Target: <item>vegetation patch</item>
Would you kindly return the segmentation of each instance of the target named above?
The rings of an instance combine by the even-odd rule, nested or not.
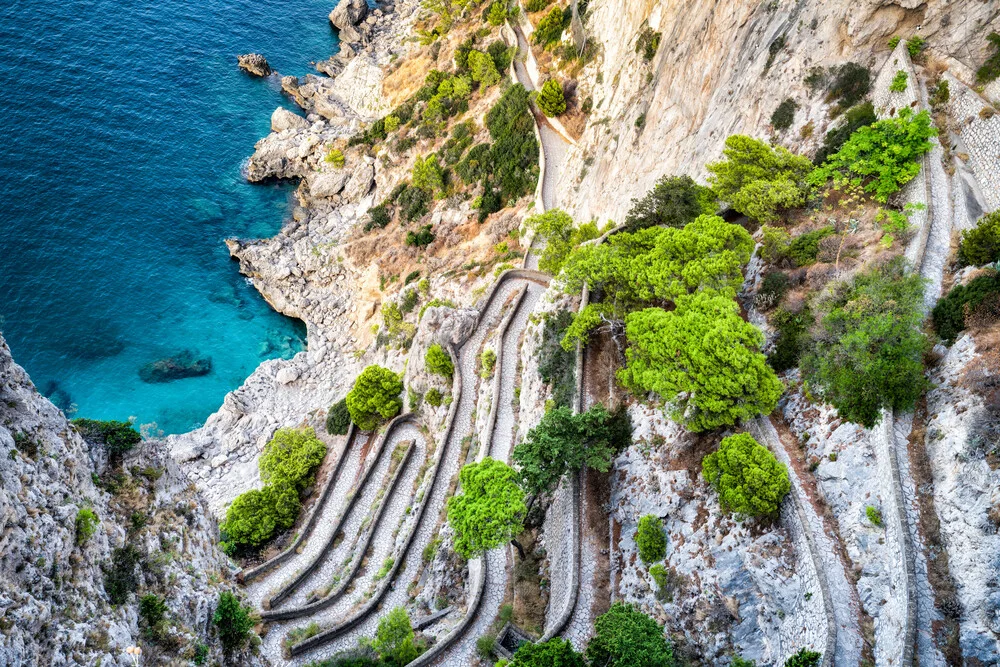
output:
[[[741,515],[755,517],[771,517],[777,515],[781,502],[791,489],[787,468],[765,447],[761,445],[749,434],[741,433],[723,439],[717,451],[705,457],[702,464],[704,478],[719,494],[720,503],[725,510]]]

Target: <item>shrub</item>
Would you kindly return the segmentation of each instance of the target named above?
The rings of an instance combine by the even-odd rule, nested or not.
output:
[[[113,457],[117,457],[129,451],[143,439],[130,422],[116,421],[112,420],[106,421],[79,418],[70,421],[86,440],[101,443]]]
[[[792,126],[797,108],[797,103],[791,98],[785,98],[779,105],[773,113],[771,119],[771,125],[777,130],[782,131],[787,129]]]
[[[717,207],[714,194],[711,189],[699,185],[687,175],[680,176],[664,176],[659,179],[653,188],[641,198],[634,198],[624,222],[626,230],[631,232],[654,226],[682,227],[693,221],[700,215],[714,213]]]
[[[981,67],[976,71],[976,81],[980,84],[986,84],[1000,78],[1000,34],[993,32],[987,38],[988,42],[993,48],[993,52]]]
[[[498,0],[492,3],[488,9],[487,18],[488,23],[493,26],[501,26],[507,21],[507,10],[504,2]]]
[[[778,211],[803,205],[810,188],[806,181],[812,166],[811,162],[803,157],[795,155],[783,147],[770,145],[743,135],[734,135],[727,138],[723,153],[725,160],[707,165],[710,184],[720,199],[728,202],[738,211],[761,222],[770,222],[778,219]]]
[[[485,88],[495,85],[500,82],[501,76],[496,67],[495,61],[489,54],[476,50],[471,50],[467,56],[472,80],[479,83]]]
[[[423,216],[428,212],[428,208],[432,195],[423,189],[402,184],[402,187],[393,199],[400,207],[402,217],[405,221],[411,222]]]
[[[868,521],[877,527],[883,527],[883,519],[881,511],[874,506],[868,505],[865,510]]]
[[[838,68],[828,90],[827,102],[837,101],[839,109],[844,109],[854,106],[868,94],[871,84],[871,78],[870,71],[865,67],[853,62],[848,62]]]
[[[350,413],[347,407],[346,399],[342,399],[329,407],[326,419],[326,428],[328,433],[332,435],[343,435],[347,433],[350,425]]]
[[[490,169],[487,188],[492,194],[494,185],[499,186],[499,204],[533,193],[537,182],[539,149],[534,133],[534,119],[530,112],[528,91],[520,84],[514,84],[507,88],[495,106],[487,113],[486,124],[493,142],[491,149]]]
[[[416,158],[411,174],[411,179],[413,187],[422,189],[431,193],[443,189],[443,176],[436,153],[430,155]]]
[[[586,663],[582,655],[575,651],[572,644],[567,640],[559,638],[553,638],[539,643],[525,642],[514,655],[507,667],[586,667]]]
[[[369,220],[365,227],[365,231],[370,231],[377,228],[380,229],[386,227],[391,222],[392,214],[391,209],[383,202],[369,210]]]
[[[817,259],[819,251],[819,244],[821,240],[836,233],[833,225],[809,232],[801,234],[791,241],[788,250],[788,256],[795,262],[796,266],[806,266],[814,263]]]
[[[534,33],[533,39],[535,43],[546,48],[550,45],[560,40],[565,27],[564,13],[562,9],[558,7],[553,7],[540,21]]]
[[[865,102],[849,109],[845,115],[843,122],[826,133],[823,144],[819,149],[814,159],[815,164],[820,165],[831,155],[837,152],[856,130],[871,125],[878,120],[871,102]]]
[[[166,602],[161,596],[151,593],[141,596],[139,603],[139,615],[145,624],[147,628],[153,628],[165,620],[167,608]]]
[[[742,656],[734,655],[730,663],[729,667],[757,667],[756,661],[742,658]]]
[[[343,153],[340,149],[334,148],[329,151],[325,157],[325,161],[331,164],[336,168],[343,168],[345,165],[345,157]]]
[[[561,84],[555,79],[549,79],[543,85],[536,98],[536,103],[541,111],[548,117],[553,117],[558,116],[566,111],[567,106],[563,90]]]
[[[273,486],[266,486],[259,490],[253,489],[237,496],[228,509],[220,528],[225,535],[227,543],[237,547],[249,546],[254,547],[262,545],[273,537],[276,532],[289,528],[293,525],[301,509],[298,492],[290,484],[283,483]]]
[[[907,40],[907,50],[911,58],[917,58],[923,52],[926,47],[926,39],[920,36],[914,36]]]
[[[373,648],[385,664],[403,667],[413,660],[417,658],[420,653],[416,643],[415,634],[411,625],[410,619],[405,609],[401,607],[396,607],[380,620],[372,644]]]
[[[481,377],[486,378],[492,377],[494,370],[497,358],[496,352],[491,349],[485,349],[480,356]]]
[[[248,642],[254,623],[251,607],[242,605],[237,597],[229,591],[222,591],[219,596],[217,606],[212,618],[214,624],[224,651],[228,654],[240,649]]]
[[[774,271],[765,275],[760,288],[754,300],[755,305],[762,311],[766,311],[779,304],[784,297],[789,287],[790,282],[788,275],[780,271]]]
[[[959,262],[964,266],[980,266],[990,263],[1000,261],[1000,210],[981,217],[973,229],[963,231],[958,253]]]
[[[496,68],[498,72],[508,72],[516,51],[516,47],[509,47],[501,40],[496,40],[487,48],[487,52],[493,60]]]
[[[287,484],[299,493],[313,483],[315,471],[325,458],[327,449],[325,444],[317,438],[314,429],[310,427],[303,429],[286,428],[277,430],[272,438],[265,446],[259,461],[261,478],[265,483],[274,485]]]
[[[992,272],[990,274],[979,276],[965,285],[957,285],[944,297],[940,299],[932,311],[932,320],[935,331],[949,345],[954,342],[960,332],[966,328],[967,317],[977,311],[982,304],[993,305],[1000,297],[1000,273]]]
[[[576,227],[571,216],[559,209],[551,209],[546,212],[529,217],[525,223],[527,227],[533,229],[538,238],[545,241],[545,247],[539,260],[539,268],[554,276],[558,275],[566,259],[575,248],[585,241],[596,238],[601,234],[594,223],[586,223]]]
[[[461,493],[448,499],[447,506],[447,519],[454,532],[454,550],[462,557],[468,559],[508,542],[522,531],[524,518],[527,509],[524,502],[524,491],[517,485],[518,473],[502,462],[486,457],[481,462],[469,464],[462,468],[459,474]]]
[[[931,92],[930,99],[930,103],[933,108],[938,109],[942,107],[950,101],[950,89],[948,80],[942,78]]]
[[[117,605],[125,604],[128,600],[130,595],[138,589],[138,578],[136,574],[136,568],[141,559],[141,554],[132,544],[126,544],[122,547],[114,549],[112,553],[112,561],[110,567],[103,565],[105,590],[112,604]]]
[[[820,664],[821,655],[820,653],[803,648],[786,660],[783,667],[818,667]]]
[[[412,231],[408,231],[405,238],[405,242],[407,246],[422,248],[428,246],[434,241],[436,237],[432,231],[432,225],[428,224],[419,228],[416,232]]]
[[[443,394],[436,388],[431,388],[426,392],[425,397],[427,403],[434,407],[439,407],[443,402]]]
[[[550,4],[551,4],[552,0],[527,0],[524,5],[527,12],[537,12],[542,10]]]
[[[890,92],[903,92],[907,89],[908,83],[908,74],[903,70],[898,70],[895,75],[889,87]]]
[[[932,147],[928,139],[937,135],[937,130],[931,126],[929,114],[926,110],[914,115],[910,108],[900,109],[897,117],[884,119],[856,130],[838,152],[832,155],[809,175],[809,181],[816,186],[821,186],[831,179],[837,186],[846,184],[861,186],[877,200],[883,203],[918,174],[921,166],[920,158]]]
[[[512,457],[519,469],[522,487],[529,493],[537,494],[554,490],[566,472],[577,472],[585,466],[603,472],[607,472],[615,455],[631,443],[631,420],[624,410],[611,413],[599,404],[576,416],[568,406],[558,406],[547,411],[540,421],[513,450]]]
[[[791,240],[790,234],[784,229],[780,227],[772,227],[766,225],[762,227],[762,239],[760,251],[760,255],[763,260],[771,264],[776,264],[787,256]]]
[[[768,362],[776,372],[780,373],[798,366],[800,357],[809,339],[808,334],[812,320],[811,311],[807,308],[797,314],[786,310],[779,310],[772,318],[772,324],[777,328],[778,332],[774,350],[768,358]]]
[[[453,376],[454,370],[454,366],[450,355],[440,344],[434,344],[429,347],[425,355],[425,362],[427,370],[432,373],[437,374],[449,379]]]
[[[76,544],[80,546],[84,545],[93,535],[99,522],[98,516],[89,508],[83,507],[78,510],[75,521],[75,534]]]
[[[823,316],[814,344],[814,350],[804,358],[802,364],[805,378],[825,399],[836,407],[841,418],[871,427],[878,423],[884,406],[902,411],[911,410],[927,385],[923,372],[923,354],[927,345],[926,336],[919,330],[922,323],[923,280],[918,276],[909,272],[904,261],[897,259],[884,266],[856,275],[851,285],[842,285],[820,304]]]
[[[635,540],[640,558],[647,564],[662,560],[666,554],[666,537],[661,519],[653,515],[646,515],[640,518],[635,536]]]
[[[660,44],[662,36],[660,32],[653,31],[647,24],[639,34],[636,42],[635,51],[637,54],[641,54],[643,58],[646,62],[650,62],[655,56]]]
[[[346,397],[346,402],[352,420],[358,428],[364,431],[372,431],[384,420],[388,420],[397,415],[402,408],[402,402],[399,396],[404,388],[400,376],[389,369],[375,365],[370,365],[363,370],[356,380],[353,387]]]
[[[626,352],[627,366],[618,373],[619,381],[641,397],[651,390],[666,400],[671,417],[694,431],[705,431],[772,412],[784,388],[761,353],[763,337],[758,329],[740,318],[738,305],[730,298],[709,291],[676,298],[676,309],[670,312],[655,307],[631,313],[625,319],[629,346]],[[727,350],[723,356],[718,350]]]
[[[719,493],[720,503],[725,510],[741,515],[759,517],[767,517],[776,515],[784,498],[791,489],[787,469],[766,447],[762,446],[750,434],[742,433],[723,438],[717,451],[706,456],[702,461],[703,475],[707,482]]]
[[[631,605],[616,601],[607,612],[598,617],[595,623],[595,632],[586,650],[586,655],[591,665],[600,665],[604,667],[673,667],[673,649],[664,635],[663,627]]]
[[[550,387],[554,403],[558,406],[570,406],[576,390],[575,375],[575,351],[566,350],[560,343],[574,319],[573,313],[566,311],[558,311],[557,313],[546,318],[543,326],[542,339],[538,354],[538,369],[541,379]]]

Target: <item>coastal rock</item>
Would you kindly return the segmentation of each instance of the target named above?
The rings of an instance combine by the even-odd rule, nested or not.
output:
[[[331,172],[318,174],[311,179],[309,183],[309,192],[314,197],[328,198],[339,194],[344,188],[348,180],[351,176],[348,172],[341,170]]]
[[[185,378],[206,375],[212,371],[211,357],[198,357],[193,351],[185,350],[176,355],[155,361],[145,365],[139,370],[139,376],[145,383],[163,383]]]
[[[275,380],[281,384],[290,384],[299,378],[300,374],[299,370],[293,366],[288,366],[281,369],[276,373]]]
[[[329,19],[332,25],[339,30],[354,26],[367,18],[369,9],[366,0],[340,0],[337,6],[330,12]]]
[[[278,107],[272,114],[271,119],[271,128],[273,132],[282,132],[288,130],[292,130],[305,129],[309,127],[308,121],[304,118],[282,107]]]
[[[374,183],[375,168],[373,164],[365,162],[359,165],[351,175],[350,179],[345,188],[342,196],[348,201],[357,201],[364,197],[371,189]]]
[[[261,77],[269,76],[273,71],[262,54],[256,53],[238,55],[238,65],[240,69],[254,76]]]

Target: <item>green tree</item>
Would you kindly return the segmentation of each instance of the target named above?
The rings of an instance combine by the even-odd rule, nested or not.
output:
[[[103,444],[113,457],[119,457],[130,450],[143,439],[130,422],[117,421],[113,420],[106,421],[78,418],[71,421],[85,439]]]
[[[498,0],[490,5],[487,17],[488,23],[493,26],[501,26],[507,21],[507,10],[504,2]]]
[[[327,432],[332,435],[343,435],[347,433],[351,422],[350,413],[347,407],[346,399],[342,399],[330,406],[327,414],[326,423]]]
[[[703,214],[710,215],[716,213],[717,207],[714,193],[708,188],[699,185],[687,175],[680,176],[664,176],[659,179],[653,188],[641,198],[634,198],[624,223],[626,230],[632,232],[652,226],[683,227]]]
[[[639,520],[635,537],[637,547],[641,560],[647,564],[662,560],[666,555],[666,537],[661,519],[653,515],[645,515]]]
[[[856,276],[850,285],[842,285],[820,304],[823,316],[813,350],[801,362],[807,382],[836,407],[841,418],[871,427],[878,423],[883,407],[904,411],[913,408],[928,383],[924,377],[922,356],[927,347],[926,337],[920,329],[924,319],[921,308],[923,296],[923,280],[917,275],[909,272],[904,261],[899,259]]]
[[[403,667],[413,660],[417,658],[420,652],[416,644],[415,636],[409,617],[404,607],[396,607],[386,616],[380,619],[376,633],[371,645],[385,664],[399,667]]]
[[[496,206],[534,192],[537,183],[539,151],[534,132],[534,119],[530,110],[528,91],[519,83],[507,87],[498,102],[487,113],[486,124],[493,143],[490,150],[489,170],[487,184],[496,201]],[[494,186],[500,189],[494,193]]]
[[[795,115],[798,105],[792,98],[787,98],[781,102],[772,115],[771,120],[771,126],[780,131],[787,130],[793,124]]]
[[[84,507],[78,510],[75,521],[76,537],[76,544],[80,546],[84,545],[93,535],[99,522],[98,516],[90,508]]]
[[[559,406],[547,411],[536,427],[530,430],[525,439],[514,448],[512,458],[518,465],[523,486],[528,493],[535,494],[553,490],[566,472],[577,472],[585,466],[604,472],[610,470],[612,458],[631,442],[631,423],[627,412],[623,410],[613,413],[608,412],[602,405],[597,405],[584,413],[576,416],[567,406]]]
[[[758,517],[776,515],[784,498],[791,489],[786,467],[765,447],[761,445],[749,434],[743,433],[723,438],[718,450],[706,456],[702,461],[703,477],[719,493],[720,503],[725,510],[741,515]]]
[[[921,165],[920,158],[931,149],[930,138],[937,135],[937,130],[931,126],[929,114],[926,110],[916,114],[909,107],[900,110],[897,116],[880,120],[870,125],[857,129],[838,151],[829,157],[809,175],[809,182],[815,186],[822,186],[832,179],[835,185],[849,185],[861,186],[878,201],[884,203],[919,173]]]
[[[820,653],[803,648],[796,653],[788,658],[784,663],[784,667],[819,667],[822,655]]]
[[[298,494],[294,488],[285,482],[274,486],[266,486],[259,490],[253,489],[237,496],[227,511],[226,517],[220,527],[230,544],[237,546],[259,546],[272,538],[277,531],[289,528],[293,525],[301,509],[301,505]]]
[[[471,75],[473,81],[478,82],[485,88],[495,85],[500,82],[501,76],[496,67],[495,62],[489,54],[473,49],[469,53],[467,57]]]
[[[429,347],[425,355],[425,363],[428,371],[442,376],[450,380],[454,372],[454,365],[450,355],[440,344],[434,344]]]
[[[968,316],[975,316],[981,307],[996,309],[1000,298],[1000,272],[992,271],[984,275],[980,275],[965,285],[957,284],[947,295],[939,300],[932,311],[932,320],[935,331],[948,345],[952,344],[960,332],[966,328],[966,320]]]
[[[784,388],[761,353],[764,337],[757,328],[740,317],[738,305],[731,298],[710,292],[703,292],[690,296],[678,297],[673,312],[651,307],[626,316],[626,330],[629,346],[626,352],[627,366],[618,373],[619,380],[639,396],[654,391],[666,401],[671,417],[695,431],[704,431],[772,412]]]
[[[416,158],[411,174],[412,186],[432,193],[443,189],[444,184],[443,179],[443,173],[438,162],[438,158],[436,154]]]
[[[567,640],[559,638],[553,638],[547,641],[535,643],[527,642],[518,649],[508,667],[587,667],[583,656],[575,651],[572,644]]]
[[[251,607],[242,605],[237,597],[229,591],[222,591],[219,596],[217,605],[212,620],[225,653],[229,654],[244,647],[249,639],[255,622]]]
[[[723,153],[725,160],[707,165],[710,184],[719,198],[730,203],[736,210],[761,222],[771,222],[777,219],[779,211],[803,205],[809,192],[807,180],[813,165],[808,159],[794,154],[780,146],[773,146],[745,135],[734,135],[727,138]]]
[[[539,22],[533,36],[533,41],[537,44],[547,48],[550,44],[554,44],[560,40],[565,27],[565,19],[563,10],[557,6],[551,9]]]
[[[522,530],[526,509],[523,491],[517,483],[518,473],[502,462],[486,457],[481,462],[465,465],[460,472],[461,494],[449,498],[447,505],[447,518],[455,533],[454,546],[457,553],[467,559],[471,558],[514,539]]]
[[[603,667],[672,667],[674,663],[672,647],[664,635],[664,629],[654,620],[629,604],[615,602],[610,609],[596,620],[595,633],[585,651],[591,665],[599,665]]]
[[[299,493],[313,483],[315,471],[325,458],[327,446],[317,438],[313,428],[309,427],[302,429],[285,428],[277,430],[272,438],[265,446],[259,461],[261,479],[267,484],[288,484]]]
[[[547,243],[539,260],[539,269],[557,276],[569,254],[582,243],[600,236],[600,232],[594,223],[585,223],[577,227],[571,217],[561,209],[551,209],[546,212],[529,217],[525,224],[534,231],[537,236]]]
[[[356,380],[353,387],[346,397],[347,406],[352,420],[358,428],[364,431],[372,431],[384,420],[390,419],[399,413],[402,408],[402,402],[400,395],[403,389],[403,384],[398,374],[388,369],[374,364],[365,368]]]
[[[995,211],[982,217],[973,229],[963,231],[958,252],[958,259],[963,266],[980,266],[990,263],[1000,261],[1000,211]]]
[[[141,597],[139,601],[139,614],[148,629],[154,628],[165,619],[167,608],[164,598],[153,593],[149,593]]]
[[[548,117],[553,117],[558,116],[565,112],[567,108],[566,100],[562,86],[556,79],[549,79],[543,85],[536,98],[536,103],[541,111]]]
[[[820,165],[831,155],[837,152],[856,130],[870,125],[878,121],[872,102],[865,102],[849,109],[844,116],[844,120],[826,133],[823,144],[818,151],[814,159],[814,164]]]

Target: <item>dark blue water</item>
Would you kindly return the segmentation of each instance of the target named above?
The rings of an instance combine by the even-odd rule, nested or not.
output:
[[[125,419],[130,416],[170,434],[198,426],[266,357],[289,356],[303,347],[302,325],[275,313],[239,275],[222,242],[225,237],[268,237],[279,230],[289,205],[289,186],[252,186],[241,177],[240,166],[269,128],[269,113],[285,102],[276,80],[252,79],[236,69],[236,54],[260,50],[281,74],[306,74],[311,63],[336,51],[336,39],[326,20],[332,0],[59,0],[7,0],[0,9],[0,107],[3,111],[3,143],[0,156],[0,326],[18,362],[27,368],[36,385],[78,416]],[[140,366],[187,348],[212,358],[211,375],[149,385],[138,378]]]

